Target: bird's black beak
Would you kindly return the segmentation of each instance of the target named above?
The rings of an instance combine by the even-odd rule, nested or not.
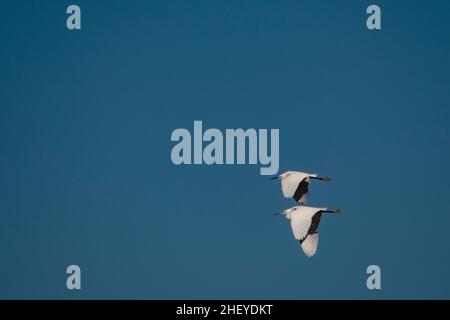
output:
[[[283,213],[274,213],[275,216],[279,216],[284,214]]]
[[[274,176],[276,177],[271,177],[270,180],[280,179],[279,178],[279,176]]]

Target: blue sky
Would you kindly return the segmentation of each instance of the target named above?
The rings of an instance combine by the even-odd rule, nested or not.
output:
[[[365,26],[367,1],[132,1],[76,1],[82,12],[82,31],[68,31],[65,26],[67,1],[2,1],[0,5],[0,216],[0,298],[123,299],[199,298],[332,299],[450,298],[450,255],[448,233],[450,222],[450,168],[450,42],[449,1],[376,1],[382,11],[382,31],[368,31]],[[280,171],[300,170],[332,176],[335,181],[311,185],[310,205],[344,208],[346,214],[322,218],[318,254],[310,260],[303,255],[285,219],[271,215],[293,205],[293,201],[283,198],[278,184],[259,174],[259,166],[175,166],[170,159],[170,133],[177,128],[192,128],[194,120],[202,120],[204,128],[280,128]],[[77,263],[82,269],[82,291],[66,290],[66,266]],[[366,287],[366,268],[375,263],[382,269],[382,291],[369,291]]]

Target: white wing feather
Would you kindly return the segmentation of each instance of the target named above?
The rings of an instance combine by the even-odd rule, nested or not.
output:
[[[286,177],[282,179],[281,180],[282,194],[283,192],[284,197],[288,198],[292,198],[293,197],[298,186],[303,179],[307,178],[309,183],[309,178],[310,174],[301,172],[295,172],[291,173]]]
[[[302,240],[306,237],[312,221],[312,217],[319,211],[327,209],[325,208],[320,208],[300,206],[298,208],[290,213],[290,217],[291,225],[294,236],[296,240]]]
[[[319,235],[318,233],[313,233],[315,234],[311,234],[306,237],[301,244],[301,246],[306,256],[310,257],[314,255],[316,253],[318,245]]]

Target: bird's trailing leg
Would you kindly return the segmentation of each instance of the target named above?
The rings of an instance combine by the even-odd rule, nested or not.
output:
[[[327,210],[321,211],[324,213],[332,213],[337,214],[342,213],[342,210],[339,208],[337,208],[333,210]]]
[[[322,177],[310,177],[310,179],[322,180],[323,181],[328,181],[332,180],[332,179],[326,176]]]

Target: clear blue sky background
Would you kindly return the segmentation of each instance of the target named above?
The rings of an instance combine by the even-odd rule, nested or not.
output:
[[[450,256],[448,232],[450,225],[450,1],[80,1],[67,1],[1,1],[0,10],[0,298],[210,298],[344,298],[450,298]],[[282,197],[279,184],[259,175],[259,166],[174,166],[170,159],[170,133],[177,128],[192,128],[193,120],[202,120],[205,127],[226,128],[280,128],[280,171],[291,169],[322,173],[336,179],[331,184],[316,183],[311,187],[310,205],[344,208],[345,214],[323,218],[318,255],[308,260],[293,237],[287,220],[271,215],[294,204]],[[67,5],[75,3],[82,7],[82,31],[70,32],[65,27]],[[366,287],[366,267],[372,263],[382,267],[382,291],[369,291]],[[382,31],[366,30],[366,6],[375,3],[382,8]],[[82,291],[66,290],[66,266],[77,263],[82,269]]]

